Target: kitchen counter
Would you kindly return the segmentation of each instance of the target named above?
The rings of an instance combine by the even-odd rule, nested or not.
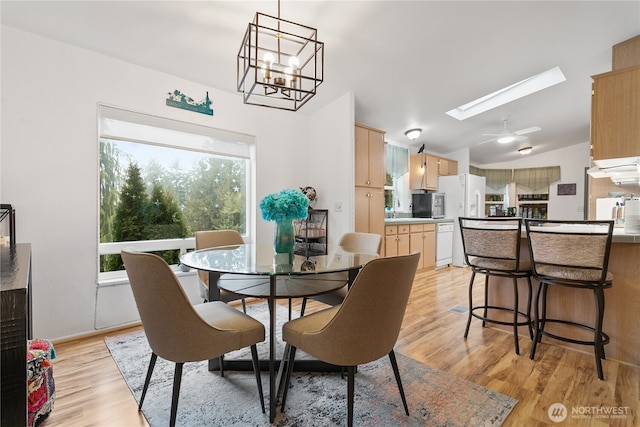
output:
[[[399,218],[385,218],[384,222],[386,226],[387,225],[401,225],[412,224],[435,223],[449,223],[453,222],[453,219],[442,218],[440,219],[422,218],[404,217]]]
[[[612,242],[617,243],[640,243],[640,234],[626,234],[624,231],[624,227],[615,227],[613,233]]]

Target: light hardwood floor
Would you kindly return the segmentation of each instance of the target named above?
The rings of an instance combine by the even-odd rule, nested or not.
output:
[[[448,311],[455,306],[467,306],[467,293],[470,270],[450,267],[436,271],[419,272],[416,277],[396,351],[431,366],[517,399],[518,403],[505,422],[505,426],[541,426],[564,425],[587,426],[640,426],[640,368],[622,364],[612,360],[604,361],[605,381],[599,381],[595,372],[595,363],[589,347],[583,352],[566,349],[546,338],[538,348],[535,362],[528,357],[531,342],[528,337],[520,336],[521,355],[514,355],[512,334],[491,327],[483,328],[477,318],[472,322],[468,340],[463,339],[467,315]],[[143,416],[137,410],[137,405],[104,344],[104,336],[100,335],[80,340],[56,344],[57,358],[53,361],[57,395],[54,409],[41,427],[109,426],[120,427],[148,426]],[[571,412],[575,410],[584,413],[594,407],[625,412],[622,418],[603,417],[573,418]],[[561,424],[553,423],[547,415],[548,406],[558,402],[565,404],[570,416]],[[309,301],[308,312],[322,308],[321,304]],[[131,331],[130,329],[110,334],[115,335]],[[475,290],[481,292],[482,286],[475,286]],[[299,302],[293,307],[299,309]]]

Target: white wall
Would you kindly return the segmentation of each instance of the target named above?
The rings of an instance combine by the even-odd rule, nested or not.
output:
[[[354,107],[355,103],[353,93],[349,92],[325,107],[314,115],[310,121],[308,158],[307,158],[309,185],[316,189],[318,198],[315,209],[329,209],[328,233],[329,243],[337,243],[337,239],[346,232],[354,230],[354,135],[355,118]],[[340,211],[336,210],[336,203],[341,205]]]
[[[487,169],[496,168],[527,168],[553,166],[561,166],[561,179],[551,184],[549,188],[548,219],[580,220],[584,219],[584,213],[585,175],[585,168],[589,166],[590,160],[590,143],[586,142],[543,154],[523,156],[520,160],[504,163],[478,165],[478,167]],[[557,184],[566,184],[569,183],[576,183],[576,196],[567,195],[557,196]]]
[[[93,330],[97,305],[107,310],[120,299],[129,297],[131,291],[109,296],[112,304],[100,305],[97,298],[98,168],[98,149],[96,127],[96,103],[104,103],[142,112],[257,136],[257,200],[272,192],[319,182],[318,187],[323,188],[323,171],[315,164],[309,167],[309,117],[303,114],[243,105],[240,94],[227,93],[8,27],[2,25],[1,148],[0,195],[3,203],[10,203],[16,207],[17,241],[32,243],[34,332],[36,336],[53,339],[81,334]],[[348,152],[352,143],[353,101],[338,101],[338,111],[327,110],[320,113],[321,119],[311,119],[315,132],[327,124],[322,138]],[[199,100],[208,90],[214,112],[214,117],[165,106],[166,93],[177,89]],[[323,196],[328,199],[354,197],[343,192],[331,196],[338,183],[352,180],[352,168],[344,165],[331,171],[331,182]],[[257,216],[256,239],[262,241],[273,239],[273,224],[264,222],[255,208],[253,214]],[[348,227],[346,223],[334,226],[339,230]]]

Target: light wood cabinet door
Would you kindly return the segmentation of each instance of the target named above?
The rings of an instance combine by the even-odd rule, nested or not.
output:
[[[410,155],[410,189],[415,190],[437,190],[438,164],[438,158],[434,156],[423,154]]]
[[[355,161],[354,165],[355,173],[355,185],[359,186],[377,188],[383,188],[385,180],[384,141],[384,132],[365,127],[360,125],[355,125]]]
[[[410,241],[409,226],[405,225],[401,225],[397,226],[385,226],[385,256],[387,257],[401,255],[406,255],[410,253]]]
[[[640,111],[640,65],[594,76],[592,103],[591,138],[594,160],[637,156],[640,155]]]
[[[418,250],[421,254],[417,269],[431,269],[435,268],[435,224],[411,225],[410,242],[410,254]]]
[[[436,235],[435,230],[431,231],[424,231],[424,251],[422,257],[423,264],[423,268],[428,269],[435,269],[436,247]]]
[[[361,232],[374,233],[384,235],[384,190],[380,189],[374,189],[363,187],[355,187],[355,232]]]

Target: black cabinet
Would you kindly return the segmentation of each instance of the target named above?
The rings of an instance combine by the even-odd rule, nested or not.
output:
[[[24,244],[14,244],[0,248],[0,278],[1,320],[0,344],[1,352],[1,379],[0,426],[27,426],[27,340],[31,338],[31,245]]]
[[[327,255],[328,217],[328,210],[323,210],[309,209],[307,219],[294,221],[295,245],[294,253],[300,255],[306,256]]]

